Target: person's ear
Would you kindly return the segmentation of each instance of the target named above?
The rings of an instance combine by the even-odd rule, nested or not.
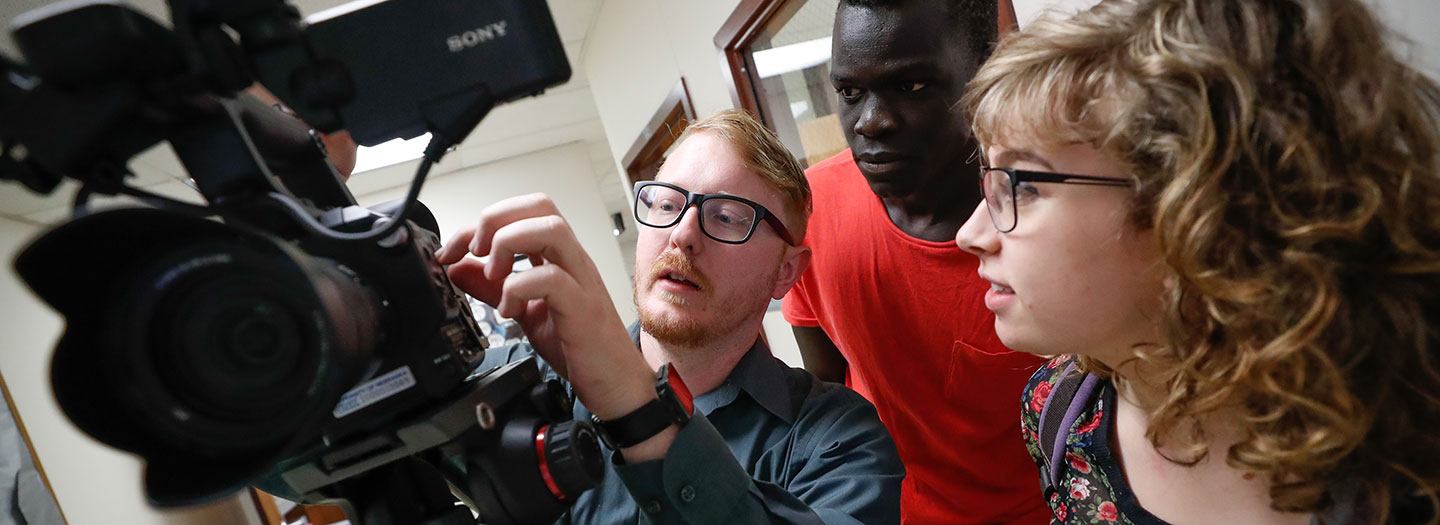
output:
[[[787,246],[785,255],[782,261],[772,293],[772,299],[782,299],[788,291],[800,278],[809,267],[812,255],[810,247],[806,245],[799,246]]]

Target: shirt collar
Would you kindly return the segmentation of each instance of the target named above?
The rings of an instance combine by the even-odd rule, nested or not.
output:
[[[736,397],[735,388],[746,393],[758,404],[769,412],[787,422],[793,424],[804,398],[790,395],[790,386],[787,371],[789,367],[773,356],[770,350],[761,338],[757,337],[755,342],[740,359],[722,384],[714,390],[696,398],[697,405],[707,414],[715,409],[729,404]],[[638,349],[640,329],[638,321],[630,326],[630,334]]]

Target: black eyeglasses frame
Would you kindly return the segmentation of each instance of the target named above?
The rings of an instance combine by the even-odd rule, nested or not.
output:
[[[703,202],[713,199],[730,200],[744,204],[755,210],[757,221],[753,222],[743,239],[735,242],[718,238],[705,229],[705,220],[703,214],[699,217],[701,231],[708,237],[718,242],[738,245],[748,242],[762,221],[769,224],[783,241],[792,246],[798,246],[792,236],[779,217],[760,204],[737,196],[722,194],[704,194],[691,192],[673,184],[656,181],[640,181],[635,183],[633,193],[635,200],[635,208],[631,210],[637,223],[654,228],[669,228],[679,223],[692,206],[698,209]],[[673,221],[664,225],[652,224],[641,219],[639,209],[641,205],[640,192],[647,186],[662,186],[679,192],[686,196],[686,202]]]
[[[982,197],[986,202],[986,207],[992,220],[992,225],[1001,233],[1010,233],[1018,224],[1018,208],[1013,201],[1020,182],[1060,183],[1099,186],[1122,187],[1133,187],[1135,182],[1130,179],[1027,170],[1023,170],[1007,167],[990,167],[982,165],[979,180]],[[991,170],[1006,173],[1010,182],[1010,193],[1012,201],[1010,227],[1002,229],[996,215],[996,207],[990,204],[990,197],[986,187],[985,178]]]

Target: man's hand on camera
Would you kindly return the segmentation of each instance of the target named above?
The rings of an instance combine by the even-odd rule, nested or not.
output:
[[[497,308],[498,314],[518,321],[538,353],[574,386],[575,392],[588,409],[602,419],[614,419],[625,415],[655,398],[654,373],[629,336],[614,307],[598,271],[551,200],[541,193],[507,199],[485,209],[476,227],[459,230],[436,255],[441,264],[447,264],[450,277],[463,291]],[[535,268],[511,274],[516,254],[527,254]],[[666,440],[658,455],[625,453],[630,461],[662,456],[670,440]],[[487,262],[465,257],[466,253],[488,258]]]

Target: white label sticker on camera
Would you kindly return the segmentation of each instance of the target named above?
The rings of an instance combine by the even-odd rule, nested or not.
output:
[[[334,410],[333,414],[335,418],[340,418],[392,396],[413,386],[417,383],[407,365],[377,377],[360,385],[344,394]]]

